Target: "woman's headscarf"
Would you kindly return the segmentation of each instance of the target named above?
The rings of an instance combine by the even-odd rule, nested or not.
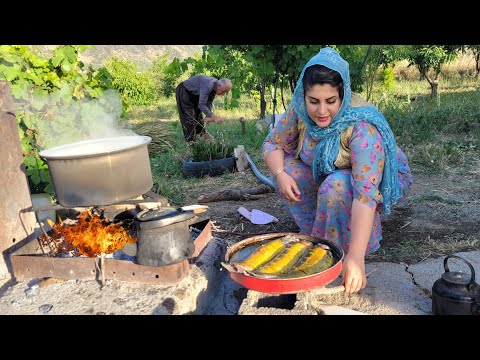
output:
[[[335,170],[334,162],[338,155],[340,144],[340,133],[347,128],[363,120],[374,125],[382,135],[385,153],[385,166],[383,172],[383,177],[379,189],[383,197],[383,212],[386,214],[390,213],[390,208],[400,197],[402,193],[398,178],[397,147],[395,139],[387,121],[377,108],[372,106],[350,107],[351,95],[349,65],[340,55],[337,51],[330,47],[326,47],[308,61],[301,73],[294,92],[291,105],[297,114],[306,125],[311,136],[320,141],[316,147],[316,154],[312,164],[314,180],[319,184],[321,175],[328,175]],[[319,127],[309,116],[307,112],[303,87],[303,78],[306,69],[313,65],[323,65],[338,72],[343,79],[344,93],[343,100],[338,112],[326,128]]]

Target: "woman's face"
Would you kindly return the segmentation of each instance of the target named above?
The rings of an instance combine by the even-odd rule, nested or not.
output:
[[[305,92],[305,100],[307,112],[311,119],[320,127],[324,128],[329,126],[340,107],[342,102],[337,89],[329,84],[316,84]]]

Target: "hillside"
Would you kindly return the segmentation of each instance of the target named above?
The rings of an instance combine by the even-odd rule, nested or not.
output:
[[[154,58],[158,55],[162,55],[169,51],[171,60],[175,57],[182,59],[192,56],[197,52],[201,53],[202,49],[202,45],[94,45],[93,48],[87,49],[81,56],[82,61],[96,68],[105,64],[105,61],[114,56],[123,59],[129,60],[139,65],[141,70],[148,68]],[[35,47],[44,55],[48,56],[57,45],[40,45]]]

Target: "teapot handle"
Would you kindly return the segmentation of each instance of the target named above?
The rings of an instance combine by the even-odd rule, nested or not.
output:
[[[471,277],[469,287],[475,285],[475,272],[473,266],[466,260],[458,256],[454,255],[450,255],[444,258],[444,266],[445,272],[449,272],[449,268],[447,262],[449,258],[456,258],[463,261],[464,262],[468,265],[471,271]]]

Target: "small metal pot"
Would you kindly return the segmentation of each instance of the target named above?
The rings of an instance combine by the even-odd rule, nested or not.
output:
[[[147,266],[164,266],[176,263],[188,258],[193,254],[195,246],[190,233],[189,220],[196,215],[190,211],[183,211],[176,208],[168,207],[163,207],[160,209],[149,209],[142,211],[135,216],[135,226],[138,238],[137,246],[136,263]]]
[[[151,189],[153,182],[147,145],[151,142],[151,138],[147,136],[121,136],[119,137],[106,138],[83,141],[46,149],[40,152],[40,156],[47,161],[58,203],[63,206],[68,207],[104,205],[114,204],[145,193]]]

